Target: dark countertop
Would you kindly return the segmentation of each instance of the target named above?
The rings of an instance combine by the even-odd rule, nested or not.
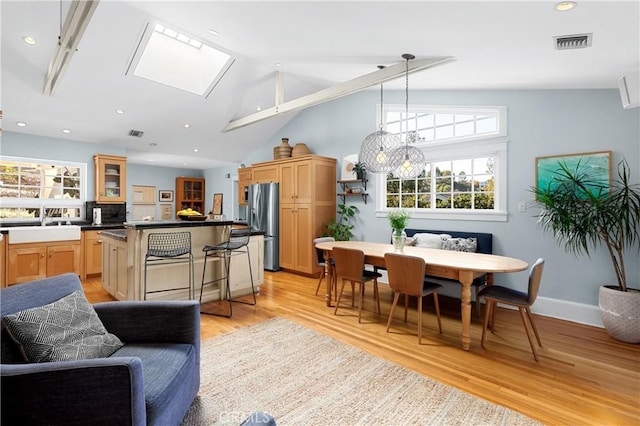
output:
[[[223,226],[231,226],[234,221],[226,220],[228,221],[218,220],[192,221],[185,220],[167,220],[163,221],[147,221],[125,222],[124,227],[128,229],[143,229],[166,228],[194,227]]]

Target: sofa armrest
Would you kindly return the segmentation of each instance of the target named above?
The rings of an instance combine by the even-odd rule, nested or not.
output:
[[[108,425],[119,424],[146,425],[146,415],[142,364],[139,358],[124,357],[120,358],[104,358],[75,361],[21,364],[0,364],[0,385],[2,390],[1,407],[1,424],[45,424],[49,425],[74,424]]]
[[[98,303],[93,306],[106,329],[126,343],[184,343],[196,345],[198,355],[200,351],[200,313],[198,301],[119,301]]]

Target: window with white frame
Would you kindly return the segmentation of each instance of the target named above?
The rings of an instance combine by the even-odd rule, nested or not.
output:
[[[386,175],[378,175],[377,182],[378,193],[376,210],[384,216],[388,209],[401,208],[410,209],[414,218],[470,219],[477,220],[507,220],[506,203],[507,116],[505,107],[411,106],[407,115],[403,105],[387,105],[383,117],[383,126],[387,131],[397,133],[404,143],[407,139],[424,153],[428,163],[422,174],[415,179],[399,179],[393,172]]]
[[[84,216],[84,209],[86,182],[86,163],[76,163],[72,162],[3,156],[0,160],[0,220],[20,221],[39,220],[44,216],[52,221],[81,220]]]

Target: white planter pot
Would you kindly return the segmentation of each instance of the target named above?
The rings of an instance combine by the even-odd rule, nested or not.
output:
[[[601,286],[599,290],[599,305],[602,317],[602,321],[609,335],[618,340],[629,343],[640,343],[640,291],[628,288],[628,292],[622,292],[613,287]]]

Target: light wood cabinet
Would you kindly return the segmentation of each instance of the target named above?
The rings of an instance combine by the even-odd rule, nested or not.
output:
[[[7,251],[6,250],[6,243],[7,239],[5,235],[0,234],[0,287],[6,287],[6,265],[7,261],[6,256]]]
[[[252,165],[252,183],[265,183],[280,182],[279,175],[280,169],[280,165],[275,161],[273,162],[259,163],[259,165]]]
[[[248,198],[248,187],[252,182],[253,176],[251,167],[238,168],[238,204],[241,206],[246,206]]]
[[[317,264],[316,252],[313,246],[313,239],[322,235],[325,231],[324,224],[335,218],[336,210],[336,159],[312,155],[308,155],[252,165],[255,180],[255,170],[262,168],[266,170],[277,166],[279,179],[280,201],[280,245],[279,249],[280,267],[287,270],[313,276],[319,272]]]
[[[7,279],[7,285],[11,285],[43,278],[70,272],[80,275],[80,266],[81,248],[80,241],[59,241],[61,242],[39,243],[30,243],[9,245],[8,252]]]
[[[102,286],[106,291],[118,300],[127,300],[128,293],[127,270],[127,242],[113,238],[105,237],[102,244],[102,263],[103,267],[102,280]]]
[[[201,178],[178,177],[176,180],[176,212],[182,210],[190,208],[199,212],[205,215],[208,213],[205,206],[205,180]]]
[[[95,201],[102,203],[121,203],[126,202],[126,157],[115,156],[102,154],[94,154],[95,172]]]
[[[84,267],[82,277],[83,281],[88,276],[102,274],[102,239],[100,231],[92,230],[90,231],[83,231],[83,261]]]

